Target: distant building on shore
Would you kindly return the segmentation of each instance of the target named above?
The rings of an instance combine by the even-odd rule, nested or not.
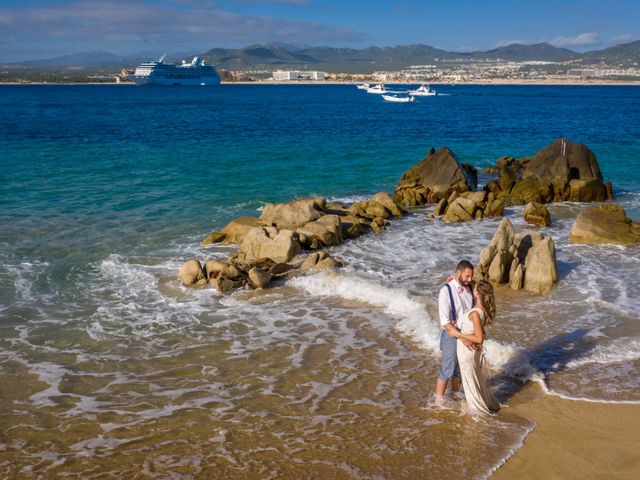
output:
[[[279,70],[273,72],[273,81],[325,81],[325,72],[319,71],[285,71]]]

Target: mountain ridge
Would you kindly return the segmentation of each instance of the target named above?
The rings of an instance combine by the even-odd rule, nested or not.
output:
[[[209,63],[228,70],[310,69],[350,73],[370,73],[374,71],[399,70],[415,65],[466,61],[471,62],[494,61],[541,61],[558,62],[574,60],[583,64],[605,63],[637,65],[640,60],[640,40],[598,50],[582,53],[563,48],[555,47],[545,42],[534,44],[512,44],[484,51],[461,52],[449,51],[422,44],[402,45],[386,47],[371,46],[363,49],[355,49],[347,47],[332,47],[299,45],[278,43],[249,45],[238,49],[213,48],[199,54],[182,55],[179,60],[198,55]],[[10,64],[31,67],[104,67],[108,66],[131,67],[159,56],[149,51],[131,55],[118,55],[107,52],[94,51],[61,56],[48,59],[26,61]]]

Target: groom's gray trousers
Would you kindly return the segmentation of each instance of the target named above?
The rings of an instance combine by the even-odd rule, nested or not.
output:
[[[449,381],[452,377],[460,378],[460,372],[457,357],[457,340],[455,337],[451,337],[443,327],[440,336],[440,348],[442,353],[441,366],[438,376],[438,378],[445,382]]]

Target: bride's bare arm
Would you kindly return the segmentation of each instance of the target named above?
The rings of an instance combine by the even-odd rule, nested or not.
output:
[[[474,311],[470,313],[469,317],[473,323],[474,327],[474,333],[470,335],[465,335],[460,332],[456,330],[452,331],[448,331],[450,335],[464,341],[468,341],[477,344],[482,344],[484,339],[484,331],[480,319],[480,317],[477,311]]]

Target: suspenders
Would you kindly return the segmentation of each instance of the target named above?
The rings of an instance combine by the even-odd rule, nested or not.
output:
[[[447,288],[450,301],[451,309],[451,317],[452,323],[456,323],[457,321],[457,314],[451,287],[448,282],[445,285]],[[475,298],[472,293],[472,307],[475,307]]]
[[[451,286],[447,282],[445,285],[447,288],[450,301],[451,309],[451,318],[453,324],[457,321],[457,314],[453,297]]]

